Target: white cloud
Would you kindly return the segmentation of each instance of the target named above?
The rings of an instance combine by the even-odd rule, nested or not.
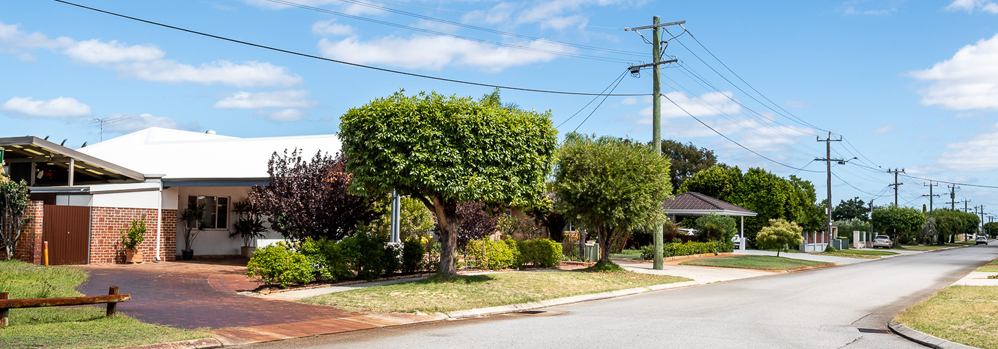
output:
[[[121,44],[114,40],[105,43],[95,39],[75,42],[64,50],[65,55],[77,60],[92,64],[111,63],[116,63],[128,61],[147,61],[160,59],[166,54],[161,49],[148,45],[140,45],[128,46]]]
[[[208,85],[219,84],[240,87],[272,86],[276,85],[289,86],[301,83],[303,79],[299,76],[290,74],[287,68],[273,65],[269,63],[252,61],[239,64],[224,60],[203,64],[197,67],[170,60],[157,60],[145,62],[133,62],[117,66],[117,69],[127,76],[132,76],[141,80],[172,83],[183,83],[190,82]]]
[[[267,120],[274,121],[297,121],[301,120],[310,115],[307,111],[302,110],[298,109],[292,109],[287,109],[276,111],[258,111],[255,115],[265,115]]]
[[[108,123],[104,126],[107,131],[121,133],[128,133],[152,127],[156,127],[192,131],[197,131],[200,127],[197,122],[186,123],[182,123],[167,117],[154,116],[147,113],[137,115],[121,114],[108,115],[107,119],[121,119],[113,123]]]
[[[666,93],[661,102],[661,116],[664,118],[672,118],[687,117],[691,114],[697,117],[701,117],[725,114],[736,114],[741,112],[741,106],[734,101],[730,91],[723,92],[712,92],[706,93],[697,97],[690,97],[681,92],[672,92]],[[640,117],[637,121],[638,124],[652,124],[652,107],[647,107],[639,112]]]
[[[317,35],[328,35],[339,36],[350,35],[354,33],[354,28],[348,25],[334,23],[336,19],[332,19],[324,21],[318,21],[313,24],[311,28],[312,32]]]
[[[872,132],[878,134],[882,134],[892,132],[896,130],[896,127],[892,125],[883,125],[873,129]]]
[[[974,10],[978,10],[994,14],[998,14],[998,5],[994,1],[986,0],[955,0],[944,9],[950,11],[964,11],[970,13],[974,12]]]
[[[337,41],[321,39],[318,45],[320,51],[325,57],[363,64],[374,64],[394,66],[410,69],[439,70],[446,66],[453,65],[470,67],[491,72],[497,72],[506,68],[553,60],[557,54],[509,47],[503,47],[445,36],[414,36],[409,38],[387,37],[366,42],[360,41],[356,36]],[[538,40],[519,45],[537,49],[558,52],[574,52],[574,50],[542,40]]]
[[[932,82],[930,86],[922,92],[923,97],[921,101],[922,105],[937,105],[949,109],[961,110],[980,109],[998,109],[998,63],[998,33],[991,38],[979,40],[976,44],[964,46],[951,59],[934,64],[932,68],[910,73],[916,79]]]
[[[950,151],[945,152],[938,157],[937,162],[944,167],[956,171],[978,172],[998,170],[998,131],[978,135],[967,141],[948,144],[946,147]],[[997,123],[992,129],[998,129]]]
[[[351,15],[380,14],[386,14],[385,10],[379,9],[380,5],[374,3],[364,2],[367,6],[355,3],[346,4],[341,0],[294,0],[293,2],[297,4],[313,7],[320,7],[331,4],[342,5],[340,9],[344,12]],[[261,8],[273,10],[280,10],[292,7],[291,6],[264,0],[243,0],[244,3]]]
[[[34,59],[28,52],[35,49],[50,49],[81,62],[119,71],[125,75],[148,81],[177,83],[190,82],[206,84],[219,84],[242,87],[283,85],[288,86],[301,83],[303,78],[289,73],[287,68],[253,61],[239,64],[224,60],[203,64],[197,67],[164,58],[165,52],[151,45],[127,45],[116,41],[104,42],[95,39],[79,41],[64,37],[52,40],[40,33],[27,33],[19,30],[17,25],[7,25],[0,22],[0,52],[16,53],[24,59]]]
[[[0,105],[0,110],[6,111],[17,115],[26,116],[59,118],[64,117],[74,117],[91,115],[92,111],[90,106],[80,102],[73,98],[61,97],[46,101],[36,101],[29,97],[25,98],[19,97],[15,97]]]
[[[633,105],[638,103],[638,101],[636,97],[626,97],[620,101],[620,104],[627,105]]]
[[[309,94],[307,90],[289,90],[287,91],[263,92],[254,93],[250,92],[238,92],[216,102],[213,107],[217,108],[232,109],[252,109],[272,107],[297,108],[313,108],[319,103],[308,100]]]

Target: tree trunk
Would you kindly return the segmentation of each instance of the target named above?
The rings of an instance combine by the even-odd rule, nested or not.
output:
[[[600,262],[605,262],[603,263],[609,262],[609,258],[610,250],[612,247],[613,242],[610,238],[610,233],[598,233],[598,237],[599,241],[598,242],[600,246]]]
[[[439,274],[450,277],[456,275],[456,268],[455,263],[456,255],[457,237],[461,224],[461,222],[456,212],[457,204],[450,202],[446,202],[436,197],[432,198],[433,207],[429,207],[436,213],[436,217],[440,230],[439,240],[441,244]]]

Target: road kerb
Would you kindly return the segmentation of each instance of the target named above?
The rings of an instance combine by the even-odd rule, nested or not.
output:
[[[123,347],[117,349],[205,349],[222,348],[223,344],[218,340],[214,338],[204,338],[202,339],[188,340],[182,341],[162,343],[135,346]]]
[[[656,285],[592,294],[581,295],[517,304],[484,308],[455,311],[445,314],[451,319],[458,319],[479,317],[502,314],[519,312],[541,308],[598,300],[614,298],[659,290],[677,288],[698,285],[697,281],[689,281]]]
[[[893,320],[891,320],[888,325],[891,331],[900,336],[917,343],[931,348],[944,349],[974,349],[975,347],[953,342],[926,334],[899,323]]]

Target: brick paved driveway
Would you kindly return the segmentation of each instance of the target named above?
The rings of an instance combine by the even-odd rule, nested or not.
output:
[[[119,303],[117,309],[144,322],[169,325],[181,328],[215,328],[257,326],[353,316],[358,315],[330,307],[264,299],[240,295],[236,291],[255,289],[259,284],[248,280],[245,276],[246,259],[227,260],[205,260],[153,263],[134,265],[117,264],[80,266],[90,275],[89,279],[79,286],[78,290],[88,296],[107,294],[109,285],[119,286],[121,293],[132,294],[131,302]]]

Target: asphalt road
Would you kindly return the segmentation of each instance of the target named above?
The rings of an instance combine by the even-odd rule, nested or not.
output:
[[[545,313],[529,315],[521,314],[395,327],[253,345],[249,348],[574,348],[913,348],[922,347],[886,331],[888,321],[901,310],[932,295],[980,265],[998,257],[998,243],[994,246],[979,246],[899,257],[839,267],[761,277],[701,286],[653,292],[632,296],[544,309]]]

